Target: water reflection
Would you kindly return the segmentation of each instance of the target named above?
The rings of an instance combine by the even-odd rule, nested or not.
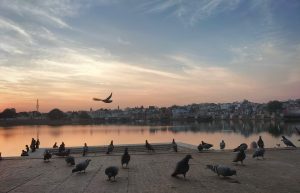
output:
[[[82,146],[85,141],[90,145],[103,145],[108,143],[113,139],[116,144],[123,144],[144,143],[146,138],[152,142],[169,142],[174,138],[178,141],[189,143],[197,145],[202,140],[212,143],[218,149],[220,140],[224,139],[227,143],[225,148],[233,148],[242,142],[250,143],[257,140],[259,135],[262,135],[267,147],[274,147],[275,143],[280,143],[280,136],[285,135],[290,138],[295,142],[296,146],[300,145],[298,141],[300,136],[295,133],[294,127],[300,128],[300,123],[268,122],[259,122],[251,121],[247,122],[239,121],[235,122],[229,121],[215,121],[206,123],[192,123],[186,124],[180,123],[176,123],[172,125],[120,125],[77,125],[55,126],[28,126],[0,127],[0,151],[5,155],[19,155],[24,146],[29,143],[32,137],[39,138],[41,142],[41,147],[50,147],[55,142],[61,143],[62,140],[69,146]]]

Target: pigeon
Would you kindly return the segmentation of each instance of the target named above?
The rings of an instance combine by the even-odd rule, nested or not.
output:
[[[52,156],[52,155],[49,150],[46,150],[44,153],[44,161],[50,161],[50,159]]]
[[[234,152],[241,151],[239,150],[244,150],[245,151],[248,147],[249,146],[245,143],[240,144],[236,149],[235,147]]]
[[[201,144],[198,145],[198,150],[199,152],[203,150],[203,145]]]
[[[111,142],[109,146],[108,145],[106,154],[110,154],[113,150],[114,149],[113,140],[111,140]]]
[[[77,172],[79,172],[84,171],[84,173],[87,167],[88,167],[89,163],[91,160],[89,159],[86,160],[76,165],[76,169],[75,167],[72,171],[72,173]]]
[[[111,103],[112,102],[111,97],[112,97],[112,93],[105,99],[93,98],[94,101],[101,101],[105,103]]]
[[[130,160],[130,156],[128,152],[128,148],[126,147],[123,155],[122,156],[121,160],[122,168],[125,163],[126,165],[126,169],[128,166],[128,164]]]
[[[264,148],[264,143],[261,137],[262,136],[259,136],[259,140],[257,142],[258,147],[260,148]]]
[[[174,139],[173,138],[172,145],[173,149],[176,153],[178,150],[177,145]]]
[[[253,156],[251,157],[255,158],[256,156],[257,160],[260,156],[261,157],[264,159],[265,148],[264,150],[264,148],[257,148],[253,154]]]
[[[67,150],[59,152],[54,155],[59,156],[65,157],[63,156],[69,156],[71,150],[69,149],[67,149]]]
[[[148,151],[153,151],[154,153],[154,149],[152,145],[148,143],[148,142],[146,139],[145,146],[146,147]]]
[[[203,141],[201,142],[202,144],[203,149],[206,149],[207,150],[211,148],[212,147],[214,146],[212,144],[206,143]]]
[[[241,149],[236,155],[236,156],[233,161],[234,162],[239,162],[240,161],[243,166],[243,161],[246,157],[246,155],[243,149]]]
[[[284,136],[282,136],[282,140],[280,141],[284,141],[283,142],[287,147],[290,146],[297,148],[296,147],[290,140],[289,140]]]
[[[299,136],[300,134],[300,128],[299,130],[296,126],[295,129],[297,132]]]
[[[253,149],[257,149],[258,146],[256,142],[254,141],[250,144],[250,148]]]
[[[236,170],[230,168],[226,166],[218,165],[207,165],[207,168],[211,170],[219,176],[222,175],[220,176],[226,177],[234,175],[237,175]]]
[[[119,168],[118,170],[118,167],[114,166],[111,166],[105,169],[105,173],[108,177],[108,181],[110,181],[112,176],[113,178],[114,176],[114,182],[115,180],[116,175],[117,176]]]
[[[184,177],[185,178],[187,171],[188,173],[189,167],[189,160],[192,159],[192,156],[189,154],[185,156],[182,160],[177,163],[175,170],[171,176],[173,177],[177,177],[175,176],[182,174]]]
[[[71,165],[71,166],[75,165],[75,158],[72,156],[67,156],[65,159],[66,163]]]
[[[225,147],[225,143],[223,139],[220,143],[220,148],[222,151]]]

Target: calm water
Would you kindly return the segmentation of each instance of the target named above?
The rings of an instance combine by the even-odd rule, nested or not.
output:
[[[83,125],[51,126],[24,126],[0,127],[0,152],[2,152],[2,156],[11,156],[20,155],[21,150],[25,148],[25,144],[29,145],[32,137],[41,139],[41,147],[52,147],[55,141],[59,145],[63,140],[67,146],[82,146],[86,141],[88,145],[107,145],[113,139],[115,144],[125,144],[144,143],[145,138],[154,143],[165,142],[170,142],[174,138],[178,141],[198,145],[202,140],[213,144],[215,149],[219,149],[219,144],[222,139],[225,139],[227,149],[231,149],[243,142],[249,144],[253,141],[257,141],[259,134],[263,137],[266,147],[274,147],[279,143],[283,146],[280,140],[282,135],[285,135],[293,141],[296,146],[300,146],[300,136],[295,133],[294,127],[300,128],[300,123],[288,123],[290,124],[267,122],[214,122],[210,123],[180,124],[177,125],[159,126],[113,125]]]

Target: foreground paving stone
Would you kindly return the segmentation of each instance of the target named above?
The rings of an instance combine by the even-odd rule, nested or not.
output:
[[[248,151],[244,166],[231,164],[234,155],[231,151],[218,152],[216,151],[201,153],[181,149],[179,153],[168,152],[164,153],[138,153],[131,155],[131,160],[129,165],[129,169],[122,169],[120,165],[120,160],[121,154],[106,155],[102,154],[94,154],[89,157],[82,157],[75,154],[77,163],[88,158],[92,160],[85,173],[71,173],[73,167],[66,165],[64,158],[54,158],[48,163],[44,163],[43,159],[18,159],[4,160],[0,161],[0,193],[8,192],[15,193],[44,193],[42,192],[93,193],[107,192],[116,193],[132,193],[149,192],[165,193],[172,192],[193,193],[210,192],[214,193],[221,192],[239,193],[243,192],[272,193],[293,193],[300,192],[300,149],[289,149],[267,150],[265,160],[260,160],[252,159],[252,152]],[[188,153],[192,154],[193,159],[190,162],[190,170],[185,181],[181,176],[174,178],[170,176],[177,162],[183,158]],[[223,178],[217,176],[209,170],[205,168],[206,164],[222,164],[227,165],[237,170],[237,176],[230,178]],[[105,168],[112,165],[119,166],[120,170],[115,182],[108,182],[104,172]]]

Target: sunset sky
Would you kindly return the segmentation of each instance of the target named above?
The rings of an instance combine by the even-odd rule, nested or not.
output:
[[[0,111],[7,107],[15,107],[17,111],[34,110],[37,97],[40,102],[40,110],[45,113],[55,107],[65,110],[85,110],[102,108],[131,107],[143,105],[167,106],[207,102],[231,102],[246,99],[256,102],[265,102],[276,99],[281,100],[300,98],[300,0],[174,0],[81,0],[30,0],[26,1],[0,0]],[[92,101],[93,97],[103,98],[107,96],[113,91],[113,103],[107,104]]]

